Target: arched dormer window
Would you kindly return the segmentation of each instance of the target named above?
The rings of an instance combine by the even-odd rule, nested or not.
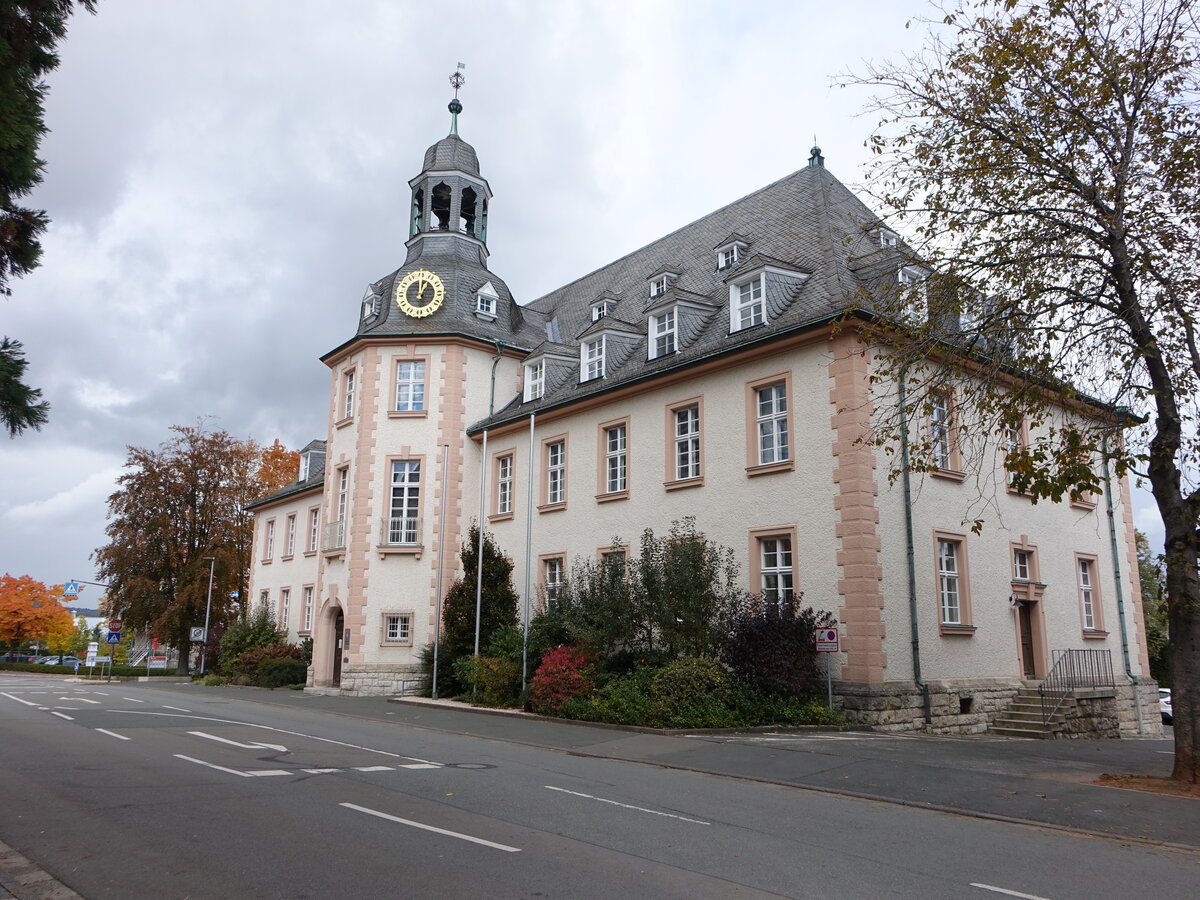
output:
[[[437,229],[444,231],[449,230],[450,224],[451,196],[451,188],[443,182],[435,186],[432,191],[431,211],[436,220]]]
[[[422,231],[423,225],[423,212],[424,194],[423,189],[419,188],[414,191],[413,195],[411,219],[410,236],[414,236]]]
[[[471,235],[475,235],[475,230],[477,195],[474,189],[467,186],[462,192],[460,204],[460,226],[462,231]]]

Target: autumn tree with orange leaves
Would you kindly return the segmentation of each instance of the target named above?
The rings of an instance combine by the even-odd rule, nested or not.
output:
[[[61,605],[62,596],[60,584],[50,587],[26,575],[14,576],[6,573],[0,580],[0,639],[8,642],[10,650],[14,650],[25,641],[33,639],[41,640],[51,633],[64,628],[70,630],[74,624],[70,612]]]
[[[109,498],[108,544],[94,552],[100,579],[108,583],[107,610],[110,616],[121,619],[127,629],[148,630],[180,651],[179,672],[189,671],[189,628],[203,624],[208,591],[209,557],[215,559],[211,621],[222,624],[238,614],[248,584],[253,522],[244,507],[297,475],[288,471],[289,452],[277,441],[265,451],[256,441],[237,439],[224,430],[210,431],[202,421],[195,426],[172,426],[175,437],[154,449],[128,447],[126,470],[118,479],[118,488]]]

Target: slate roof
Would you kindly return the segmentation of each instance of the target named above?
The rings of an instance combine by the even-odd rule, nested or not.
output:
[[[793,173],[528,304],[524,314],[543,316],[556,341],[578,345],[581,339],[595,330],[590,308],[600,296],[618,299],[610,314],[621,323],[633,323],[640,334],[639,345],[615,365],[608,365],[605,377],[581,383],[569,378],[539,399],[524,403],[519,396],[491,417],[469,427],[471,433],[679,367],[690,365],[727,351],[817,325],[853,307],[861,307],[876,286],[895,283],[897,269],[909,258],[904,247],[880,249],[876,232],[882,220],[819,163]],[[647,361],[648,306],[661,310],[665,296],[649,297],[649,277],[664,270],[678,274],[668,290],[678,290],[681,302],[704,298],[711,312],[693,303],[692,316],[704,316],[689,336],[680,328],[679,352]],[[729,286],[764,265],[805,275],[774,278],[775,297],[767,297],[768,323],[729,333]],[[734,240],[748,244],[751,251],[731,267],[718,270],[715,249]]]
[[[473,147],[455,134],[450,134],[433,145],[426,151],[422,168],[423,172],[435,171],[458,170],[475,175],[480,175],[479,164],[477,154]]]

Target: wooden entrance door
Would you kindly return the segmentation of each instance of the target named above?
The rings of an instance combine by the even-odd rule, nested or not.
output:
[[[334,623],[334,651],[333,672],[331,686],[340,687],[341,674],[344,648],[343,644],[344,638],[344,614],[339,610]]]
[[[1025,678],[1032,679],[1036,677],[1032,619],[1032,604],[1026,601],[1018,604],[1018,622],[1023,674]]]

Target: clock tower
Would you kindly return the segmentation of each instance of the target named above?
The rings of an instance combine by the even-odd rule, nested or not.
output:
[[[476,517],[481,478],[487,466],[480,443],[468,437],[468,428],[517,395],[522,357],[546,339],[544,315],[519,308],[504,281],[488,269],[487,230],[491,190],[480,172],[476,151],[458,135],[460,74],[455,74],[450,133],[427,149],[420,174],[409,182],[410,195],[397,228],[407,235],[405,262],[393,272],[369,284],[360,304],[355,336],[321,357],[331,370],[331,393],[315,595],[320,598],[313,620],[313,687],[363,693],[404,693],[416,686],[420,649],[433,640],[438,598],[459,573],[459,549],[467,522]]]

